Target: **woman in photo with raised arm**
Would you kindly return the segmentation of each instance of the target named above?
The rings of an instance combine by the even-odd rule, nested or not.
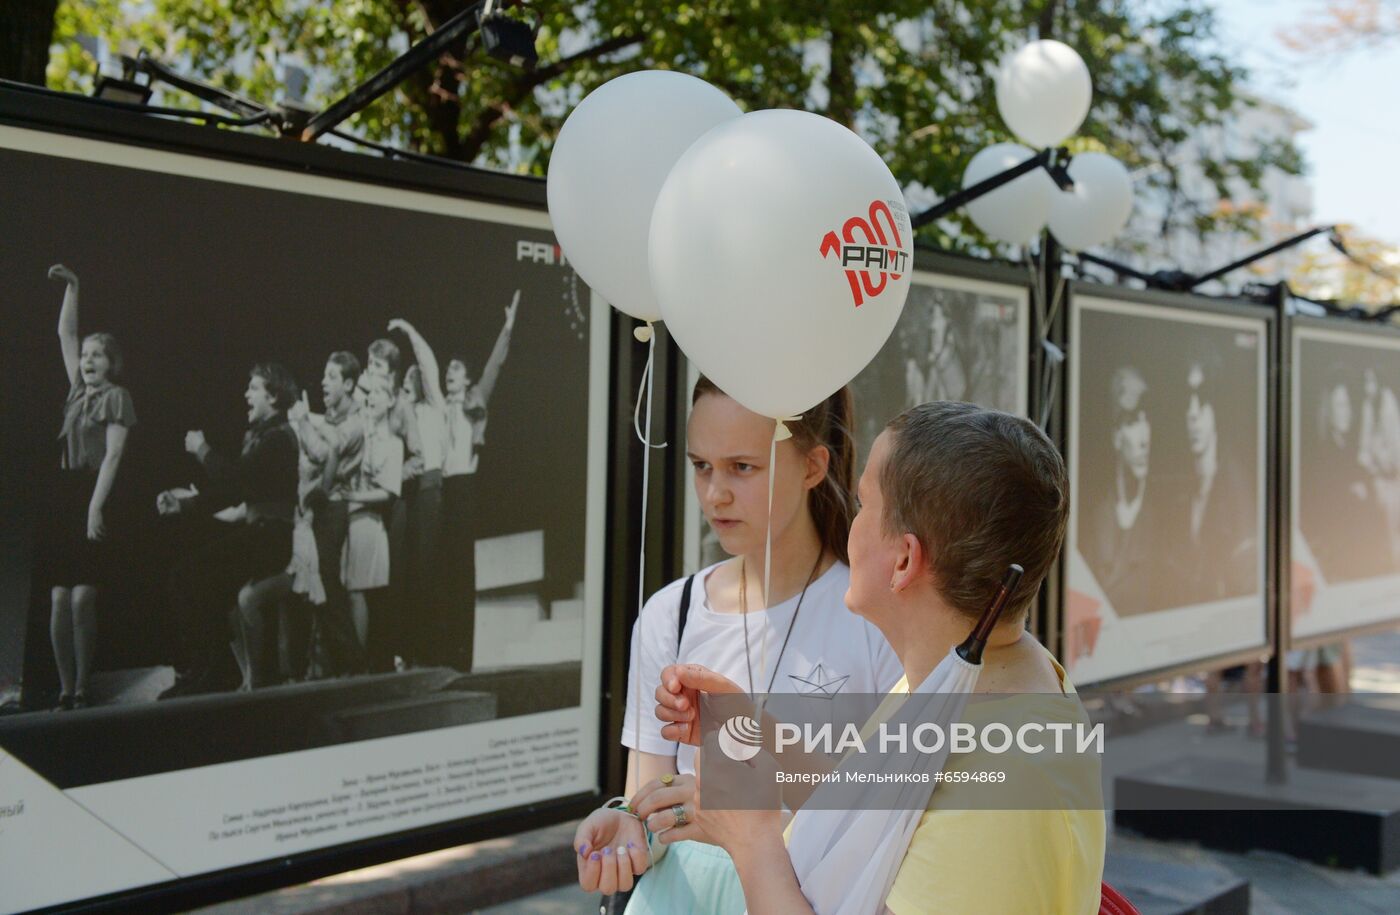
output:
[[[413,405],[421,442],[423,466],[421,474],[414,480],[405,482],[403,497],[406,507],[406,532],[405,545],[407,550],[405,590],[411,597],[402,606],[405,617],[400,628],[409,656],[406,660],[415,665],[431,665],[445,661],[443,643],[449,636],[441,608],[439,545],[442,530],[443,468],[447,450],[446,403],[439,380],[439,367],[434,353],[415,328],[402,318],[389,321],[388,330],[403,332],[409,339],[416,363],[405,371],[401,395]]]
[[[130,429],[136,422],[133,400],[127,389],[115,383],[123,369],[122,351],[112,334],[95,333],[79,338],[79,278],[68,268],[58,263],[49,269],[48,277],[66,282],[57,328],[68,390],[60,434],[60,472],[54,499],[46,513],[48,528],[41,547],[53,570],[50,631],[61,688],[58,709],[66,710],[87,706],[89,680],[97,647],[97,596],[108,575],[112,497]]]
[[[446,662],[466,672],[473,665],[476,597],[475,548],[478,521],[473,503],[473,479],[479,467],[480,449],[484,445],[488,406],[509,348],[520,297],[518,289],[505,310],[505,320],[479,380],[473,383],[464,358],[451,358],[445,370],[446,444],[443,471],[443,523],[440,554],[445,574],[441,581],[441,605],[447,621]],[[414,343],[416,353],[421,337]]]
[[[647,601],[633,629],[622,744],[628,748],[627,790],[630,811],[603,808],[582,821],[575,838],[581,888],[606,894],[632,889],[634,877],[645,872],[625,910],[631,915],[655,913],[741,913],[744,895],[732,859],[723,849],[693,841],[648,847],[648,835],[684,826],[693,816],[695,749],[662,737],[652,698],[663,669],[682,660],[721,671],[753,693],[797,693],[828,697],[841,693],[886,693],[901,675],[898,660],[876,628],[848,612],[843,601],[850,580],[846,542],[854,510],[851,394],[845,387],[789,425],[793,437],[776,445],[776,467],[768,467],[774,420],[752,413],[702,377],[694,388],[686,451],[693,465],[696,494],[705,517],[731,558],[664,587]],[[770,608],[764,609],[765,547],[769,524],[768,493],[770,472],[773,478]]]

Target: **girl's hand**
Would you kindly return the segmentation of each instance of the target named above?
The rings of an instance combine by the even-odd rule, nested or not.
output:
[[[90,541],[101,541],[105,536],[105,526],[101,507],[94,505],[90,505],[88,513],[87,524],[87,536]]]
[[[55,264],[49,268],[48,275],[49,279],[59,279],[65,281],[68,285],[76,287],[79,282],[77,276],[68,268],[61,264]]]
[[[650,864],[645,831],[640,820],[617,809],[598,809],[584,819],[576,830],[574,841],[580,886],[585,892],[599,892],[608,895],[633,889],[635,877],[644,873]]]

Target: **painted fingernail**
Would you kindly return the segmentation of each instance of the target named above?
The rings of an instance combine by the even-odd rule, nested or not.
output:
[[[634,842],[630,841],[628,841],[626,847],[627,849],[631,849],[635,847],[635,846]]]
[[[595,861],[600,861],[600,856],[598,852],[593,852],[590,856],[590,860]]]
[[[581,856],[586,856],[588,847],[586,843],[582,844],[578,847],[578,851]]]
[[[603,851],[603,856],[611,856],[612,852],[612,847],[606,847]]]

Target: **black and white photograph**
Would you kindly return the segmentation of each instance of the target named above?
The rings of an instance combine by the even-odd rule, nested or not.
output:
[[[1292,633],[1299,637],[1324,634],[1394,619],[1400,594],[1400,396],[1400,337],[1373,331],[1300,326],[1294,330],[1292,502]]]
[[[916,271],[900,320],[877,356],[851,383],[856,409],[856,438],[859,454],[865,456],[886,422],[909,407],[937,400],[964,401],[1022,415],[1026,412],[1027,385],[1028,292],[1022,287]]]
[[[1146,671],[1203,656],[1199,627],[1212,626],[1211,653],[1262,643],[1264,636],[1266,354],[1267,338],[1263,321],[1081,297],[1072,311],[1071,444],[1072,501],[1064,656],[1078,683]]]
[[[855,410],[855,437],[858,461],[862,464],[884,424],[909,407],[936,400],[966,401],[1020,415],[1027,411],[1029,296],[1025,287],[915,270],[904,309],[890,337],[875,358],[850,384]],[[687,488],[687,528],[694,568],[702,568],[726,558],[715,536],[701,517],[692,492]]]
[[[0,394],[0,543],[0,751],[59,791],[138,782],[154,788],[165,773],[218,771],[250,788],[228,765],[370,741],[375,759],[422,760],[414,735],[448,732],[463,755],[543,718],[578,735],[577,763],[546,782],[368,831],[368,835],[591,788],[598,709],[589,649],[600,637],[602,483],[607,350],[589,290],[558,257],[544,212],[83,141],[12,129],[0,140],[0,263],[6,318],[2,361],[25,380]],[[269,856],[227,846],[210,867]]]

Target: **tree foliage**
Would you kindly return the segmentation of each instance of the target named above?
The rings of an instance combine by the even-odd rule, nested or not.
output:
[[[1390,45],[1400,40],[1400,0],[1314,0],[1308,12],[1297,22],[1279,32],[1280,41],[1293,51],[1306,56],[1325,56]]]
[[[1350,258],[1330,248],[1315,246],[1304,254],[1288,277],[1289,284],[1297,292],[1307,297],[1338,302],[1345,305],[1360,305],[1373,311],[1381,307],[1400,304],[1400,247],[1360,233],[1353,226],[1341,225],[1336,229]]]
[[[641,3],[611,0],[571,3],[538,0],[540,67],[532,73],[516,72],[463,42],[356,117],[347,128],[369,139],[476,164],[543,175],[553,141],[567,113],[586,93],[612,77],[646,67],[694,73],[725,90],[744,108],[799,107],[817,111],[859,131],[882,154],[917,204],[956,190],[969,157],[984,145],[1011,138],[996,111],[993,75],[1000,57],[1034,37],[1056,37],[1079,50],[1094,77],[1095,104],[1075,146],[1107,149],[1133,168],[1152,162],[1166,165],[1143,173],[1139,190],[1169,195],[1182,225],[1216,226],[1192,210],[1172,164],[1174,151],[1197,126],[1218,123],[1243,101],[1236,92],[1244,73],[1216,46],[1213,13],[1201,0],[1010,0],[1000,3],[906,0],[859,4],[844,0],[716,0],[712,2]],[[57,16],[49,83],[74,89],[86,86],[95,64],[76,42],[77,35],[101,35],[116,48],[142,47],[178,68],[260,100],[273,101],[281,90],[283,63],[290,60],[314,74],[309,102],[326,104],[369,76],[466,6],[465,0],[156,0],[63,0]],[[1297,151],[1289,147],[1272,158],[1213,161],[1209,173],[1224,198],[1232,177],[1256,186],[1264,164],[1297,170]],[[987,249],[991,246],[960,219],[926,228],[930,240],[949,247]]]

